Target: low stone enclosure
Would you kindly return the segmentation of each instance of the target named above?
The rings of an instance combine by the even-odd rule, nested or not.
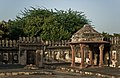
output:
[[[100,62],[103,66],[120,67],[120,37],[113,37],[109,38],[109,42],[108,40],[101,37],[102,41],[107,41],[110,43],[108,47],[105,43],[103,50],[104,48],[102,56],[103,57],[99,57],[101,56],[99,46],[100,48],[99,44],[93,43],[94,44],[92,50],[92,57],[90,54],[90,50],[89,52],[91,45],[91,41],[88,45],[88,43],[85,43],[86,47],[85,45],[86,48],[82,49],[84,52],[84,54],[81,54],[80,46],[78,46],[84,43],[80,42],[77,46],[75,42],[72,42],[72,40],[68,40],[54,41],[43,41],[41,38],[37,37],[19,37],[19,40],[0,40],[0,64],[14,64],[31,65],[35,65],[39,67],[44,67],[44,64],[57,63],[71,63],[71,66],[75,66],[73,65],[75,62],[76,66],[79,66],[79,62],[81,64],[83,61],[84,63],[84,65],[91,65],[92,62],[92,66],[100,66],[98,62],[102,59],[103,63],[103,64]],[[75,51],[73,56],[73,48],[71,48],[71,42],[73,46],[75,46],[74,51]],[[98,49],[93,49],[96,48]],[[74,43],[75,45],[73,45]],[[100,44],[101,46],[101,43]]]
[[[39,37],[35,38],[37,37],[20,37],[19,40],[0,40],[0,64],[20,64],[24,65],[31,64],[37,64],[38,62],[39,61],[35,59],[43,60],[43,61],[38,63],[44,64],[42,62],[47,63],[45,62],[50,63],[55,63],[59,62],[57,63],[64,62],[71,62],[72,56],[71,48],[69,44],[70,40],[54,41],[50,41],[42,42],[42,45],[40,41],[40,39]],[[104,59],[107,58],[109,61],[111,67],[116,67],[120,66],[120,37],[111,37],[110,40],[111,47],[110,50],[110,59],[108,59],[108,55],[105,56]],[[78,52],[79,45],[76,49],[77,53],[76,51],[75,58],[76,59],[75,61],[76,63],[80,63],[81,61],[80,57],[80,52]],[[86,48],[85,53],[85,58],[83,59],[87,59],[85,61],[87,64],[89,60],[87,50]],[[42,58],[38,58],[37,54],[41,53],[40,56]],[[105,62],[104,60],[104,62],[107,66],[107,61]],[[94,56],[95,58],[95,55]],[[95,63],[95,60],[94,61]]]

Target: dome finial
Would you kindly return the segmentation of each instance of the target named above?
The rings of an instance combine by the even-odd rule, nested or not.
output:
[[[89,24],[85,24],[84,27],[90,27],[90,25]]]

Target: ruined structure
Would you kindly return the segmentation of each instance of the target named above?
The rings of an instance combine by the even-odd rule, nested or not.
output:
[[[54,63],[71,63],[71,66],[77,66],[81,68],[83,68],[87,66],[85,65],[94,66],[100,66],[98,67],[104,66],[119,67],[120,65],[120,37],[111,37],[109,40],[105,39],[104,38],[100,33],[95,30],[90,26],[88,25],[86,25],[74,34],[73,35],[70,40],[52,41],[42,41],[42,39],[38,37],[20,37],[19,40],[0,40],[0,64],[14,64],[31,65],[35,65],[39,67],[41,67],[45,65],[43,64]]]
[[[43,53],[45,49],[46,44],[42,42],[41,38],[38,37],[34,38],[36,37],[31,38],[33,37],[28,37],[24,38],[26,37],[21,38],[20,36],[19,40],[18,45],[19,43],[19,63],[23,65],[32,64],[32,65],[36,65],[38,67],[42,67],[43,65]]]
[[[100,67],[104,66],[104,62],[102,62],[106,60],[108,63],[107,63],[109,66],[110,52],[110,43],[107,41],[103,41],[103,36],[91,27],[90,25],[86,24],[86,25],[74,34],[71,39],[73,40],[70,42],[70,44],[72,51],[72,62],[71,66],[74,67],[75,65],[75,52],[74,48],[75,49],[74,47],[78,45],[80,46],[80,47],[79,51],[78,51],[81,56],[80,59],[81,57],[81,62],[80,67],[83,68],[85,67],[84,59],[86,59],[85,54],[89,55],[88,56],[89,61],[88,64],[92,66],[95,65],[99,65],[99,67]],[[105,59],[105,55],[109,55],[107,57],[107,59]],[[85,49],[83,48],[87,48],[86,51],[85,53]]]

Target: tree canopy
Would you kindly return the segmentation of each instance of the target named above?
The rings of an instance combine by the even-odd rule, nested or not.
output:
[[[3,21],[1,21],[0,24],[0,38],[4,39],[5,38],[7,37],[9,33],[8,29],[8,25],[7,22]]]
[[[20,16],[16,16],[16,19],[11,21],[11,20],[8,21],[9,37],[8,35],[9,39],[16,39],[20,37],[18,36],[25,36],[32,37],[39,36],[44,40],[61,40],[70,39],[70,38],[72,35],[74,33],[82,27],[83,27],[84,24],[89,24],[90,22],[86,17],[84,13],[82,12],[74,11],[71,9],[65,10],[67,11],[63,10],[51,9],[51,10],[44,8],[37,8],[31,7],[30,9],[26,9],[26,7],[24,11],[22,11]]]

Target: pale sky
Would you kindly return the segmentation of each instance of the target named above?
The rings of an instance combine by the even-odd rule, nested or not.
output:
[[[111,34],[114,33],[119,33],[120,35],[120,0],[0,0],[0,21],[4,20],[15,19],[16,15],[19,15],[20,11],[23,11],[24,9],[25,8],[30,9],[30,6],[36,7],[40,6],[38,7],[46,7],[48,9],[53,9],[55,8],[61,10],[65,10],[71,8],[71,9],[84,12],[88,19],[89,19],[93,22],[90,24],[94,25],[95,29],[99,32],[103,32],[103,31]]]

